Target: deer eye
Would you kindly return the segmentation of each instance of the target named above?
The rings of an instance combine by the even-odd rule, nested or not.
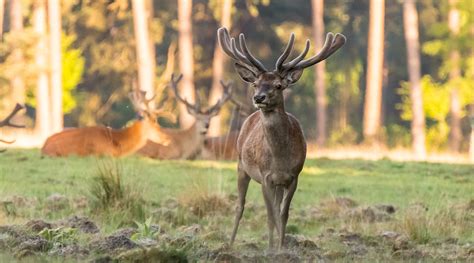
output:
[[[279,90],[282,89],[282,84],[281,83],[277,83],[276,85],[275,83],[275,88]]]

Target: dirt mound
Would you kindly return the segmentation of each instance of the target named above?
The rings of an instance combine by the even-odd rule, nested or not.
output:
[[[68,227],[75,228],[84,233],[87,233],[92,234],[97,233],[100,231],[96,224],[88,218],[86,217],[73,216],[62,222],[60,222],[60,225]]]
[[[48,253],[49,255],[65,257],[82,258],[83,258],[87,257],[90,253],[91,252],[87,249],[78,245],[79,244],[71,244],[67,245],[59,244],[60,245],[55,245]]]
[[[26,223],[25,226],[28,229],[32,231],[37,233],[43,230],[44,229],[52,229],[53,227],[53,225],[52,224],[40,219],[34,219],[36,220],[31,220]]]
[[[20,258],[31,255],[35,254],[35,252],[44,252],[48,250],[49,246],[49,244],[47,240],[41,237],[37,236],[30,236],[23,238],[24,240],[20,242],[16,247],[15,245],[15,255]]]
[[[67,197],[58,193],[53,193],[45,199],[45,202],[46,208],[52,211],[57,211],[62,210],[68,207],[69,205],[69,201]]]
[[[106,253],[114,253],[118,251],[126,250],[130,250],[139,246],[128,237],[124,234],[114,234],[112,235],[103,238],[101,238],[90,243],[90,246],[91,250],[95,250],[99,252]]]

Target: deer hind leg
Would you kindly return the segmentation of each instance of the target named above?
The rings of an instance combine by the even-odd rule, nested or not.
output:
[[[244,211],[246,194],[249,186],[250,178],[240,167],[238,170],[238,201],[237,205],[236,210],[235,220],[232,234],[230,244],[231,245],[234,243],[240,221],[242,217]]]
[[[280,233],[280,245],[279,243],[280,248],[284,246],[284,239],[286,230],[286,226],[288,221],[289,215],[289,210],[291,202],[297,187],[297,178],[296,178],[285,191],[284,199],[283,200],[281,214],[280,213],[282,225],[282,230]]]

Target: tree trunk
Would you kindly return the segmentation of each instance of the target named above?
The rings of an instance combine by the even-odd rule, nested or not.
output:
[[[61,23],[60,4],[60,0],[48,0],[48,9],[49,39],[50,63],[51,67],[50,71],[51,95],[51,126],[52,132],[58,132],[63,129],[62,88],[62,76],[61,53]]]
[[[3,39],[3,29],[4,19],[4,15],[5,1],[4,0],[0,0],[0,41],[4,40]]]
[[[461,125],[461,104],[459,92],[458,88],[455,86],[451,86],[450,101],[450,131],[449,142],[450,150],[455,152],[459,151],[462,138]],[[460,27],[460,14],[457,8],[458,0],[449,0],[449,4],[450,8],[448,18],[449,29],[451,33],[451,38],[456,38],[459,33]],[[449,74],[450,83],[456,83],[455,81],[459,79],[461,75],[460,66],[460,56],[459,52],[455,47],[451,47],[451,51],[449,57],[451,66],[451,70]]]
[[[314,87],[316,99],[316,114],[317,134],[316,141],[317,145],[321,147],[325,145],[327,134],[326,136],[327,124],[326,118],[327,116],[327,105],[325,87],[325,63],[324,61],[317,64],[314,69],[315,71],[315,82]],[[315,45],[316,52],[320,50],[324,43],[324,0],[312,0],[312,18],[313,34]]]
[[[194,103],[195,99],[194,76],[193,44],[192,37],[192,0],[178,0],[178,9],[179,31],[179,41],[178,45],[179,49],[179,67],[183,77],[179,91],[182,97],[187,99],[189,103]],[[188,113],[185,105],[180,102],[179,107],[180,111],[179,120],[181,128],[185,129],[191,126],[194,122],[194,117]]]
[[[133,0],[132,3],[136,46],[138,69],[138,77],[139,89],[146,92],[148,98],[152,98],[154,95],[155,63],[155,59],[153,50],[153,46],[149,36],[148,23],[151,14],[147,10],[145,1],[141,0]]]
[[[10,5],[10,33],[21,33],[23,30],[23,26],[22,5],[21,0],[11,0]],[[26,91],[25,90],[25,84],[21,74],[16,74],[11,80],[11,86],[12,90],[10,104],[7,106],[12,109],[16,103],[24,104],[25,100]],[[12,52],[12,58],[15,64],[21,65],[24,61],[24,57],[21,48],[15,48]],[[19,116],[23,116],[23,114],[19,114],[14,117],[17,121]]]
[[[220,81],[223,77],[223,73],[225,62],[226,57],[221,50],[216,39],[213,60],[213,74],[212,87],[210,93],[209,100],[209,104],[212,105],[218,101],[221,97],[223,93],[223,90],[220,84]],[[231,0],[222,0],[222,7],[220,26],[228,28],[230,31],[231,21],[231,13],[233,1]],[[221,119],[219,114],[211,119],[209,130],[208,132],[209,136],[219,136],[221,133],[220,129],[221,127]]]
[[[368,43],[367,80],[364,109],[363,129],[364,139],[365,141],[370,143],[374,141],[379,132],[381,124],[381,110],[383,66],[384,50],[384,16],[385,0],[370,0],[370,11]]]
[[[407,53],[408,72],[410,84],[410,94],[412,105],[413,118],[411,123],[412,143],[412,147],[417,159],[422,159],[426,158],[425,133],[425,120],[423,106],[423,100],[421,86],[421,77],[419,44],[418,21],[418,16],[416,8],[415,0],[405,0],[403,4],[403,10],[404,29]]]
[[[45,0],[35,0],[33,10],[33,25],[35,33],[38,34],[39,38],[36,45],[35,60],[36,65],[39,71],[38,75],[36,91],[35,98],[36,96],[36,110],[35,133],[41,138],[46,138],[50,133],[51,126],[50,119],[50,100],[48,83],[47,64],[48,66],[47,55],[47,36],[46,13],[46,4]]]

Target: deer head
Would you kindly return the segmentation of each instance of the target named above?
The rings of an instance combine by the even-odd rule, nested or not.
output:
[[[228,30],[224,26],[218,30],[218,39],[222,49],[226,54],[235,60],[235,67],[240,77],[246,82],[250,83],[254,90],[253,102],[255,106],[263,111],[272,111],[276,108],[284,105],[283,91],[289,86],[297,82],[301,76],[304,69],[320,62],[326,59],[339,49],[346,41],[345,37],[341,34],[328,33],[323,47],[320,52],[311,58],[305,59],[310,47],[310,40],[306,41],[305,49],[291,61],[287,61],[293,49],[295,37],[293,32],[285,49],[277,60],[274,71],[267,70],[263,64],[256,58],[252,55],[247,46],[244,34],[239,34],[238,47],[235,39],[230,37]]]
[[[136,89],[134,92],[129,93],[129,97],[138,115],[139,119],[143,119],[151,121],[155,123],[158,117],[164,117],[172,121],[176,121],[176,116],[169,112],[163,109],[164,103],[166,101],[166,97],[155,107],[151,107],[151,102],[154,101],[156,95],[149,99],[146,98],[146,92]]]
[[[204,110],[202,108],[199,97],[196,93],[196,101],[194,105],[188,102],[185,98],[181,97],[178,91],[177,87],[179,82],[182,78],[182,74],[176,77],[172,74],[170,85],[174,93],[177,100],[185,105],[186,105],[187,111],[196,118],[196,123],[198,131],[202,134],[206,134],[208,130],[211,118],[217,115],[222,107],[227,101],[231,99],[232,93],[232,86],[230,82],[226,84],[221,80],[220,82],[222,86],[224,91],[222,97],[213,105]]]

